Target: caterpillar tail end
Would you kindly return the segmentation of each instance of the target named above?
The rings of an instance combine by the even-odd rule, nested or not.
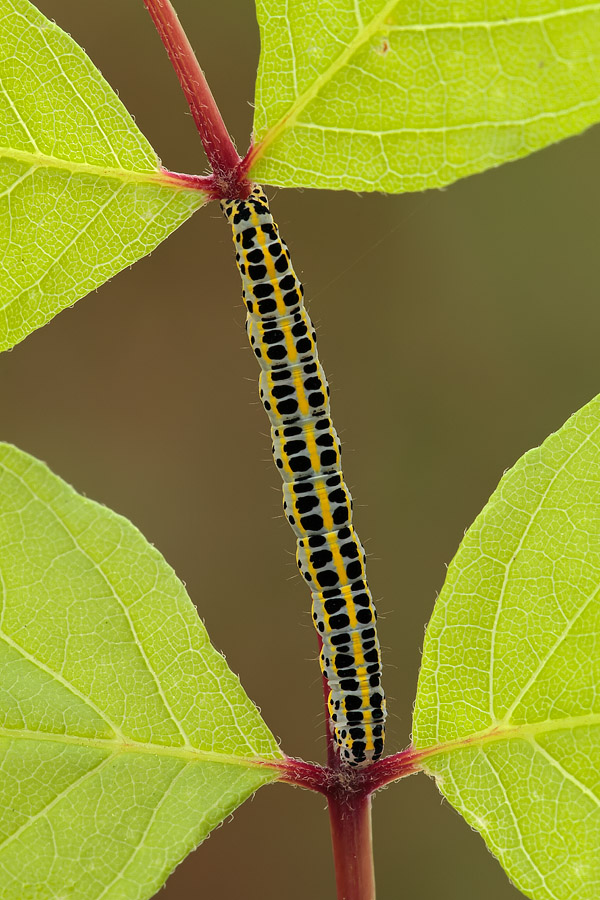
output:
[[[357,769],[364,768],[380,759],[383,753],[385,737],[385,720],[387,713],[384,700],[380,711],[381,719],[372,721],[340,722],[339,703],[334,700],[334,694],[330,692],[328,700],[329,715],[333,726],[334,738],[342,764]]]

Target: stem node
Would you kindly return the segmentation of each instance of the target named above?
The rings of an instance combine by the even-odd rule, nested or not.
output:
[[[238,154],[198,61],[170,0],[143,0],[154,23],[162,42],[166,49],[187,101],[213,172],[204,189],[213,199],[228,198],[247,198],[251,189],[251,184],[247,177],[247,167]]]

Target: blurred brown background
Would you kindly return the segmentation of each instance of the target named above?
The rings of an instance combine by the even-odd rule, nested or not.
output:
[[[600,190],[597,169],[600,131],[595,130],[519,162],[469,179],[444,191],[395,197],[271,190],[272,206],[306,286],[309,309],[319,331],[320,352],[331,381],[334,418],[343,440],[346,477],[355,496],[357,528],[370,555],[370,580],[379,604],[390,713],[388,748],[393,752],[407,745],[424,629],[457,544],[506,469],[600,390],[598,264]],[[216,204],[202,210],[154,253],[0,358],[1,437],[38,456],[80,491],[129,517],[162,552],[185,582],[216,646],[222,650],[288,754],[323,760],[323,712],[308,594],[295,571],[293,537],[281,515],[279,480],[270,460],[267,420],[256,398],[257,368],[245,341],[239,283],[227,229]],[[335,895],[325,805],[318,796],[279,785],[263,789],[176,870],[161,897],[194,900],[200,896],[329,900]],[[434,785],[421,775],[381,792],[375,799],[374,830],[379,897],[509,900],[518,896],[479,838],[439,796]],[[142,0],[37,0],[37,5],[82,44],[133,114],[166,166],[177,171],[204,172],[201,145]],[[253,2],[178,0],[176,5],[241,152],[246,148],[251,127],[253,84],[259,49]]]

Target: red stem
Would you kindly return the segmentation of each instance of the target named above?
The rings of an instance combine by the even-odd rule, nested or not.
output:
[[[388,783],[419,771],[422,757],[428,755],[410,749],[378,761],[361,770],[351,769],[340,764],[339,757],[334,747],[336,762],[335,767],[325,767],[289,758],[275,765],[282,773],[280,780],[321,793],[327,798],[335,868],[338,900],[375,900],[375,890],[371,826],[371,796],[376,789]]]
[[[328,801],[338,900],[374,900],[375,894],[371,822],[371,795],[378,787],[418,770],[418,754],[410,750],[382,760],[361,770],[354,770],[342,765],[328,710],[329,685],[323,676],[328,767],[324,767],[289,758],[274,765],[281,770],[280,780],[302,786],[325,795]],[[247,197],[251,188],[246,176],[253,154],[252,146],[243,162],[236,151],[206,80],[187,37],[169,0],[144,0],[173,66],[185,95],[213,172],[213,177],[185,176],[163,170],[164,177],[181,185],[203,190],[212,197]],[[319,652],[323,646],[319,636]]]
[[[340,784],[337,790],[329,794],[328,801],[338,900],[375,900],[375,883],[373,861],[371,819],[371,795],[360,792],[355,793]]]
[[[329,685],[323,676],[328,767],[324,767],[289,758],[276,765],[281,771],[280,780],[319,792],[327,796],[336,875],[338,900],[374,900],[375,894],[371,823],[371,795],[378,787],[419,770],[419,754],[411,749],[379,761],[359,771],[342,766],[328,710]],[[144,0],[180,82],[213,171],[213,177],[185,176],[163,170],[165,177],[187,187],[203,190],[212,197],[247,197],[251,187],[246,176],[253,152],[252,146],[243,162],[238,155],[189,41],[169,0]],[[319,637],[319,651],[323,643]]]
[[[182,87],[214,175],[211,194],[216,197],[244,197],[248,195],[250,187],[241,168],[241,160],[234,146],[208,84],[189,41],[169,0],[144,0],[145,5],[152,18]]]

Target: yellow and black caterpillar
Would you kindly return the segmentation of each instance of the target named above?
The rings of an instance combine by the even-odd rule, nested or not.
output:
[[[261,367],[259,385],[261,399],[271,422],[274,458],[283,480],[284,511],[297,537],[298,568],[311,587],[313,621],[322,639],[321,668],[330,688],[328,705],[341,758],[351,766],[362,766],[379,758],[383,752],[386,705],[381,683],[381,655],[376,629],[376,611],[366,580],[364,550],[352,525],[352,499],[344,481],[341,466],[340,443],[330,417],[329,387],[317,355],[315,331],[303,303],[303,288],[294,271],[285,242],[280,237],[263,190],[256,186],[247,200],[225,200],[220,204],[232,228],[238,266],[242,279],[248,338]]]

